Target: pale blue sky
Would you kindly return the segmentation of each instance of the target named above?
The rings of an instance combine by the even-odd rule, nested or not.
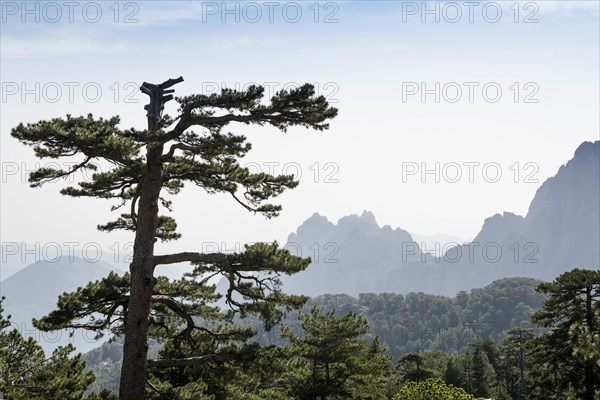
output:
[[[231,127],[234,132],[245,133],[255,147],[247,162],[279,162],[274,171],[301,166],[301,186],[278,199],[285,208],[280,218],[269,220],[246,213],[226,196],[208,196],[190,187],[173,204],[184,238],[170,247],[191,249],[207,242],[228,243],[278,239],[285,242],[288,234],[315,211],[334,219],[369,208],[381,223],[423,234],[444,233],[470,239],[479,231],[484,218],[505,210],[524,215],[537,187],[571,157],[581,141],[599,139],[599,22],[598,1],[476,2],[472,24],[463,2],[428,2],[426,6],[450,13],[457,3],[463,16],[454,24],[440,16],[440,23],[411,12],[423,2],[367,1],[276,3],[272,23],[268,21],[269,2],[229,2],[226,6],[238,11],[222,23],[222,2],[175,1],[101,2],[86,6],[88,22],[81,13],[86,1],[74,9],[72,24],[62,1],[62,19],[52,24],[55,13],[39,4],[39,24],[31,14],[22,15],[21,2],[2,2],[1,65],[2,93],[0,135],[2,162],[2,241],[48,242],[95,241],[104,245],[132,240],[126,233],[112,236],[96,231],[95,226],[111,218],[107,201],[69,199],[58,194],[61,182],[34,191],[20,177],[36,163],[31,150],[10,137],[10,129],[18,123],[72,114],[122,115],[123,126],[144,127],[146,98],[135,88],[144,81],[157,82],[182,75],[186,81],[174,87],[179,95],[201,92],[217,85],[242,86],[254,82],[280,88],[285,84],[312,82],[341,109],[328,132],[318,133],[294,128],[284,135],[270,128]],[[489,183],[477,168],[473,183],[463,177],[458,183],[434,182],[432,177],[409,176],[403,183],[402,170],[409,162],[432,169],[437,161],[443,165],[471,163],[499,165],[503,174],[498,183]],[[430,88],[456,81],[467,94],[466,82],[477,82],[474,101],[435,102],[431,94],[423,104],[418,94],[402,102],[402,91],[410,81]],[[504,91],[496,104],[482,98],[481,87],[492,82]],[[502,18],[492,24],[481,14],[484,6],[492,17],[494,8],[502,9]],[[94,4],[102,4],[102,16],[92,24]],[[303,14],[297,23],[290,22],[299,3]],[[524,182],[524,175],[531,172],[538,183]],[[256,24],[250,22],[258,8],[263,14]],[[514,182],[515,162],[520,170],[519,182]],[[515,81],[519,88],[519,101],[514,103]],[[529,93],[538,103],[523,103]],[[129,13],[136,23],[122,22]],[[22,98],[22,88],[35,91]],[[528,15],[539,22],[524,23]],[[103,93],[93,102],[98,87]],[[323,23],[327,16],[338,22]],[[73,99],[69,99],[69,84],[73,89]],[[174,113],[174,102],[166,110]],[[315,184],[315,170],[321,171]],[[118,7],[118,23],[113,22]]]

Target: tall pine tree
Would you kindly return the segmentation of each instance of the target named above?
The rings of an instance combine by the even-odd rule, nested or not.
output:
[[[57,118],[19,125],[10,134],[23,143],[33,147],[35,155],[40,158],[76,160],[72,167],[66,169],[43,167],[31,173],[29,180],[33,187],[71,175],[80,170],[96,171],[88,181],[80,182],[78,187],[66,187],[60,192],[69,196],[118,200],[113,210],[123,207],[127,210],[115,220],[98,227],[102,231],[127,230],[135,233],[132,261],[126,283],[120,282],[117,288],[100,284],[75,297],[65,296],[59,303],[59,311],[37,324],[41,329],[57,329],[69,326],[100,330],[122,323],[125,340],[120,386],[120,399],[135,400],[143,398],[147,375],[148,334],[151,328],[153,308],[157,307],[184,323],[186,334],[196,330],[192,308],[178,292],[156,292],[155,266],[186,262],[197,265],[197,275],[222,274],[228,279],[227,301],[233,306],[250,311],[259,311],[270,318],[277,314],[277,304],[298,305],[299,299],[283,295],[278,287],[275,273],[295,273],[306,267],[307,263],[269,245],[254,246],[239,254],[206,254],[195,251],[163,255],[156,255],[155,242],[180,238],[175,220],[159,210],[171,211],[172,203],[165,195],[177,195],[186,182],[200,187],[210,194],[225,193],[247,210],[270,218],[278,215],[282,207],[267,202],[298,183],[293,176],[253,173],[238,162],[252,149],[244,136],[223,131],[230,123],[270,125],[284,132],[291,126],[301,126],[321,131],[328,128],[327,120],[335,117],[338,110],[330,107],[323,96],[316,96],[312,85],[307,84],[295,89],[278,91],[266,104],[262,102],[264,90],[260,85],[241,91],[225,89],[219,94],[178,97],[179,109],[175,119],[161,113],[164,103],[172,98],[170,87],[184,80],[178,77],[157,85],[143,83],[141,90],[152,99],[147,107],[148,129],[121,129],[119,116],[106,119],[89,116]],[[97,161],[104,162],[110,169],[97,172]],[[243,304],[236,300],[235,292],[249,299]],[[184,295],[194,291],[184,282]],[[194,127],[203,128],[202,134],[190,131]],[[105,316],[101,320],[95,319],[98,314]]]
[[[532,375],[536,382],[532,397],[538,399],[563,399],[571,397],[586,400],[595,400],[600,397],[600,354],[593,344],[599,343],[600,329],[600,270],[591,270],[575,269],[561,275],[552,282],[540,284],[537,291],[550,295],[542,308],[533,315],[532,320],[537,324],[551,330],[534,339],[532,345],[532,360],[536,367],[532,369]]]

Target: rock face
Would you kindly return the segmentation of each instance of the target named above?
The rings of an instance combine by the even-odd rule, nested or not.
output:
[[[526,221],[524,217],[509,212],[505,212],[502,214],[496,214],[493,216],[485,219],[482,229],[475,238],[473,242],[485,243],[497,241],[503,241],[512,234],[521,234],[524,232],[526,225]]]
[[[585,142],[576,150],[574,158],[560,168],[555,176],[546,180],[538,190],[528,210],[525,237],[538,243],[540,247],[540,262],[545,265],[548,273],[553,276],[573,267],[599,268],[600,264],[600,141],[593,142]]]
[[[409,233],[399,228],[392,230],[389,226],[379,227],[372,213],[365,211],[361,216],[353,215],[341,218],[336,225],[316,213],[288,237],[288,248],[296,254],[314,258],[308,270],[284,280],[284,287],[290,292],[311,295],[330,293],[393,292],[404,293],[421,291],[426,293],[452,295],[460,291],[484,286],[497,279],[514,276],[521,276],[549,280],[572,268],[600,268],[600,141],[582,143],[575,153],[574,158],[560,168],[555,176],[546,180],[537,191],[525,218],[509,212],[497,214],[485,220],[481,230],[472,242],[450,248],[443,256],[438,258],[420,251]]]
[[[300,226],[295,233],[290,234],[285,247],[294,254],[304,257],[311,257],[313,262],[305,271],[283,279],[286,292],[306,294],[312,296],[325,293],[344,293],[354,295],[363,292],[375,290],[381,277],[398,265],[420,259],[420,250],[408,232],[399,228],[393,229],[389,226],[379,227],[373,214],[367,210],[360,215],[352,215],[344,217],[334,224],[324,217],[315,213]]]

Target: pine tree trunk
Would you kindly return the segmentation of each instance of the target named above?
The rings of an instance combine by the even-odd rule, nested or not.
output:
[[[147,373],[148,331],[150,322],[151,300],[154,282],[153,273],[154,267],[153,263],[155,236],[158,220],[158,200],[162,184],[162,167],[158,159],[162,153],[162,145],[153,145],[149,143],[147,153],[147,170],[141,183],[133,257],[130,267],[131,279],[130,297],[125,324],[125,337],[123,353],[123,361],[120,380],[120,400],[143,400]]]

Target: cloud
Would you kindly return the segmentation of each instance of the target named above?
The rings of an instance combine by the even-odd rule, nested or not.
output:
[[[600,16],[600,2],[594,1],[566,1],[539,1],[534,3],[539,7],[540,13],[551,14],[562,14],[566,16],[572,16],[574,12],[581,11],[588,12],[595,16]],[[521,2],[524,6],[527,2]]]
[[[1,45],[0,53],[2,58],[35,58],[56,57],[74,55],[109,55],[125,53],[132,50],[132,47],[123,42],[116,43],[113,41],[93,35],[86,35],[55,31],[45,35],[43,41],[39,35],[35,35],[28,37],[21,37],[4,35],[0,41]]]
[[[178,2],[176,8],[166,2],[142,2],[139,11],[136,16],[139,25],[157,26],[166,25],[171,25],[184,22],[198,22],[202,21],[203,14],[206,7],[202,1],[198,2]]]

